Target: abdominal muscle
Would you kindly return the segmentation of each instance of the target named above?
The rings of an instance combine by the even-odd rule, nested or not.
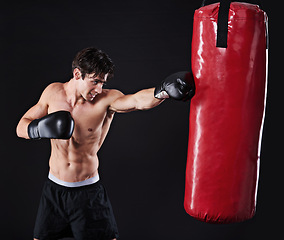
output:
[[[99,162],[97,155],[98,148],[94,142],[89,142],[79,143],[75,141],[73,137],[68,140],[63,140],[51,139],[51,154],[49,162],[50,169],[50,173],[60,180],[68,182],[77,182],[86,180],[95,176],[98,174],[98,170]]]

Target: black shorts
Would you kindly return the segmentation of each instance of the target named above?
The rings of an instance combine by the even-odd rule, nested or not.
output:
[[[44,186],[41,198],[35,225],[34,232],[34,238],[42,240],[53,240],[68,237],[73,237],[77,240],[86,240],[90,239],[94,240],[109,240],[118,237],[118,231],[111,205],[104,187],[99,181],[90,185],[79,187],[65,187],[57,184],[48,179]]]

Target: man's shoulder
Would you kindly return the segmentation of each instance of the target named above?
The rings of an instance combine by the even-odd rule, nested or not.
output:
[[[59,82],[54,82],[50,84],[46,87],[45,91],[53,91],[51,92],[55,91],[59,91],[64,89],[64,84]]]
[[[116,89],[103,89],[103,95],[106,97],[108,97],[112,99],[114,98],[118,98],[124,95],[122,92]]]
[[[61,91],[64,89],[63,84],[64,83],[55,82],[50,84],[44,89],[44,91],[42,93],[40,100],[42,102],[49,102],[49,101],[54,95],[59,93],[59,91]]]
[[[47,96],[51,96],[52,95],[57,94],[61,91],[64,90],[64,84],[59,82],[55,82],[50,84],[44,89],[43,94],[43,95]]]
[[[99,97],[102,101],[102,103],[103,101],[108,108],[116,99],[117,99],[125,95],[120,91],[116,89],[103,89],[102,93],[99,96]]]

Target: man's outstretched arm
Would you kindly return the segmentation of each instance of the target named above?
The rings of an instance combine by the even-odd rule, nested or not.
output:
[[[152,108],[155,107],[161,103],[164,99],[158,99],[154,97],[154,94],[155,88],[151,88],[149,89],[145,89],[138,92],[134,94],[124,95],[120,92],[116,91],[118,92],[116,94],[118,98],[110,105],[109,110],[113,112],[124,113],[125,113],[138,110],[147,110]]]
[[[138,110],[147,110],[157,106],[167,98],[172,98],[176,100],[187,100],[191,98],[194,94],[194,84],[192,74],[188,72],[180,72],[172,75],[166,78],[160,85],[155,88],[145,89],[133,94],[128,95],[124,95],[120,92],[116,90],[116,97],[114,101],[110,104],[109,110],[113,112],[124,113],[133,111]]]

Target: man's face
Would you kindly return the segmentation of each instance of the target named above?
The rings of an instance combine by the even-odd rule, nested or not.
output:
[[[97,95],[102,93],[102,89],[106,82],[108,75],[108,74],[103,75],[99,76],[96,76],[95,73],[91,73],[93,74],[86,74],[84,80],[82,78],[80,79],[79,88],[80,93],[85,100],[88,101],[93,101],[93,100]]]

